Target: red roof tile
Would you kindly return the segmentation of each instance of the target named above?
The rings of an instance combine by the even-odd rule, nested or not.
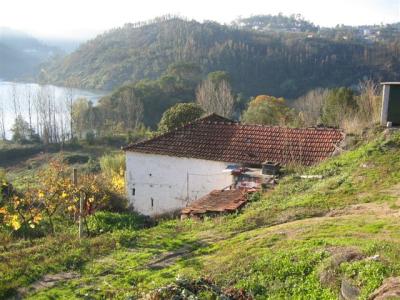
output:
[[[240,124],[216,115],[210,115],[167,133],[146,141],[130,145],[123,149],[127,151],[193,158],[234,163],[260,164],[265,161],[271,161],[286,164],[290,162],[295,162],[308,165],[318,162],[332,155],[338,144],[344,139],[344,135],[339,129],[323,128],[289,128],[272,126]]]

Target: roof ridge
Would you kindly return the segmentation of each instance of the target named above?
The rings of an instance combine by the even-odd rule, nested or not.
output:
[[[235,121],[221,116],[215,113],[210,113],[206,115],[196,119],[181,126],[180,127],[176,127],[173,129],[164,133],[159,134],[146,140],[129,144],[121,147],[122,150],[126,150],[131,147],[146,144],[146,143],[151,141],[155,141],[161,138],[169,135],[177,131],[185,128],[195,124],[203,124],[208,122],[209,124],[213,123],[213,121],[207,121],[205,120],[212,117],[217,118],[218,118],[222,120],[226,120],[230,122],[235,122]],[[220,123],[225,123],[225,121],[220,121]],[[214,122],[218,122],[219,121],[214,121]]]

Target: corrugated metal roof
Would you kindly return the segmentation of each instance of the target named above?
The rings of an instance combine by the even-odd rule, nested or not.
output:
[[[193,202],[187,207],[181,210],[182,214],[191,215],[196,215],[213,212],[231,212],[236,210],[247,202],[247,192],[244,190],[235,189],[233,190],[215,190],[211,192],[207,195]]]

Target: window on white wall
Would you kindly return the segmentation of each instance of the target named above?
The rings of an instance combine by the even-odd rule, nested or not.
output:
[[[154,206],[154,200],[155,199],[151,198],[151,208],[155,207]]]
[[[135,196],[136,189],[134,188],[132,188],[132,196]]]

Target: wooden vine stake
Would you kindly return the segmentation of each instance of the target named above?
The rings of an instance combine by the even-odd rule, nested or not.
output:
[[[83,222],[82,218],[83,210],[83,196],[80,192],[79,207],[79,214],[78,218],[79,226],[79,238],[80,240],[83,236]],[[77,170],[75,167],[73,170],[73,183],[75,187],[78,185],[78,181]]]

